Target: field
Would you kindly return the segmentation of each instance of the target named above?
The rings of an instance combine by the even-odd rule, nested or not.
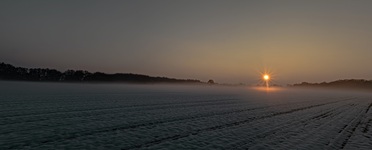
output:
[[[372,94],[344,91],[277,89],[268,91],[245,87],[184,86],[166,85],[131,85],[109,84],[76,84],[0,82],[0,149],[163,149],[299,149],[372,149]]]

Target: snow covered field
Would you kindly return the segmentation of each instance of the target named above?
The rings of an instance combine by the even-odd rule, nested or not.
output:
[[[0,149],[163,149],[282,149],[372,149],[372,94],[340,91],[278,89],[269,91],[244,87],[183,86],[167,85],[131,85],[109,84],[80,84],[44,83],[0,82]]]

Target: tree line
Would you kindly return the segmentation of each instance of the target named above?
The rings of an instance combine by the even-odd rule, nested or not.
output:
[[[342,80],[338,80],[330,82],[314,83],[303,82],[298,84],[294,84],[291,86],[298,87],[323,87],[340,88],[345,88],[362,89],[372,89],[372,80],[356,79],[346,79]]]
[[[7,64],[3,62],[0,65],[0,79],[3,80],[33,81],[40,81],[63,82],[115,82],[138,83],[203,83],[199,80],[191,79],[178,79],[163,77],[153,77],[146,75],[127,73],[120,73],[110,74],[99,72],[92,73],[84,70],[68,70],[64,72],[61,72],[55,69],[43,68],[30,68],[16,67],[10,64]]]

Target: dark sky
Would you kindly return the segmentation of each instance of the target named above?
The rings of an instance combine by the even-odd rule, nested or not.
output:
[[[304,81],[317,82],[334,80],[346,78],[359,78],[372,79],[372,70],[370,69],[372,53],[372,0],[362,0],[352,1],[348,0],[276,1],[253,1],[183,0],[162,0],[152,1],[135,0],[121,1],[107,0],[103,1],[83,0],[66,0],[62,1],[52,0],[0,0],[0,61],[23,67],[44,67],[55,68],[63,71],[67,69],[81,69],[90,71],[115,72],[128,72],[179,78],[192,78],[204,80],[213,79],[219,82],[236,83],[240,82],[254,84],[260,77],[260,73],[266,68],[274,74],[276,83],[283,84]]]

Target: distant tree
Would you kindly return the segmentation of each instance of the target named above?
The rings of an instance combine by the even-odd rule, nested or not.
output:
[[[80,81],[84,81],[88,75],[92,74],[87,71],[79,70],[74,71],[76,70],[68,70],[64,72],[63,75],[63,80],[68,81],[74,81],[72,82]]]
[[[59,81],[61,78],[63,74],[60,72],[54,69],[47,69],[46,72],[46,76],[47,74],[46,79],[48,81]]]
[[[208,80],[208,82],[206,83],[211,84],[215,84],[214,80],[210,80],[212,79]]]

